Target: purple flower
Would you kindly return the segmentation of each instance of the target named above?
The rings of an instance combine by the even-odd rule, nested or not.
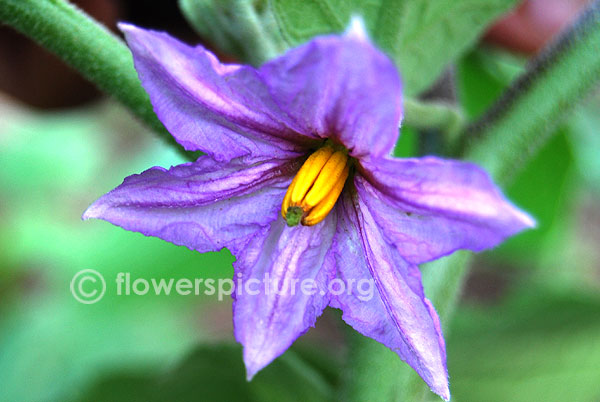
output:
[[[449,400],[445,346],[437,314],[423,291],[418,265],[462,249],[478,251],[495,246],[505,238],[535,224],[531,218],[508,202],[481,168],[469,163],[433,158],[393,159],[390,155],[397,140],[401,114],[401,83],[394,64],[370,43],[360,24],[354,24],[343,36],[321,36],[256,69],[250,66],[221,64],[214,55],[201,47],[190,48],[165,34],[123,24],[122,28],[133,54],[136,68],[159,118],[184,149],[206,153],[196,161],[165,169],[156,167],[125,179],[124,183],[98,200],[84,214],[84,219],[96,218],[205,253],[226,247],[237,257],[234,268],[243,283],[260,282],[268,275],[277,285],[312,280],[317,291],[237,293],[234,304],[235,337],[244,347],[244,358],[249,379],[276,358],[312,325],[327,305],[343,310],[343,320],[360,332],[386,345],[415,369],[434,392]],[[376,284],[374,296],[366,299],[355,284],[364,279]],[[333,280],[348,286],[343,293],[331,291]]]

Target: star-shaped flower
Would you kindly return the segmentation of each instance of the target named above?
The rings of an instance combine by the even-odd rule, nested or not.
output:
[[[249,378],[286,350],[302,334],[308,330],[328,305],[342,310],[344,320],[361,333],[385,344],[416,370],[434,392],[449,400],[445,347],[438,316],[424,293],[417,265],[465,248],[476,251],[495,246],[507,237],[535,224],[531,218],[508,202],[481,168],[469,163],[431,157],[400,159],[390,157],[398,136],[402,110],[401,82],[393,62],[370,43],[360,23],[353,23],[344,35],[320,36],[257,68],[222,63],[205,48],[188,46],[163,33],[122,25],[140,78],[161,121],[184,149],[206,153],[196,161],[165,169],[157,167],[129,177],[122,184],[95,202],[84,214],[84,218],[100,218],[122,227],[206,253],[226,247],[236,256],[235,271],[243,283],[262,282],[267,275],[278,286],[310,279],[316,284],[316,292],[249,292],[235,294],[234,321],[236,339],[244,346],[244,358]],[[373,297],[367,299],[354,284],[367,279],[376,285]],[[332,291],[332,281],[347,285],[344,292]]]

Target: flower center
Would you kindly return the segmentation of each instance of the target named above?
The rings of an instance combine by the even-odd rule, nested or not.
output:
[[[327,144],[316,151],[305,161],[290,185],[283,200],[281,212],[283,217],[289,226],[295,226],[301,223],[305,226],[311,226],[320,222],[326,217],[333,207],[343,189],[346,180],[349,174],[349,158],[346,150],[337,150],[332,146]]]

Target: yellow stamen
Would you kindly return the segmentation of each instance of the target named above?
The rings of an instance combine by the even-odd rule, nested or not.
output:
[[[328,159],[310,190],[304,198],[304,204],[310,208],[312,208],[325,198],[337,184],[338,180],[342,175],[345,170],[348,158],[345,152],[341,151],[337,151]],[[347,177],[343,177],[343,183]]]
[[[292,191],[291,198],[291,203],[294,205],[300,205],[300,203],[314,182],[323,167],[334,152],[333,148],[329,146],[325,146],[313,153],[305,162],[297,174],[297,181]]]
[[[312,226],[322,221],[326,217],[333,207],[343,189],[347,177],[349,172],[349,167],[346,165],[343,170],[342,173],[335,182],[334,186],[331,189],[326,195],[315,207],[311,209],[307,216],[302,219],[301,223],[306,226]]]
[[[346,151],[335,151],[332,146],[327,145],[314,152],[305,162],[291,183],[283,199],[281,211],[283,217],[290,227],[301,223],[306,226],[314,225],[322,221],[332,209],[342,190],[349,173],[348,155]]]

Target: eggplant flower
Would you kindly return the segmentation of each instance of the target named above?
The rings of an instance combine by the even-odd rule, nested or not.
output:
[[[418,372],[431,389],[443,398],[449,400],[446,354],[439,318],[423,291],[418,265],[444,256],[458,249],[481,250],[493,247],[505,238],[535,224],[531,218],[508,202],[483,170],[474,164],[432,157],[397,159],[390,156],[398,137],[402,111],[401,80],[392,61],[371,44],[361,24],[354,21],[343,35],[320,36],[257,68],[222,63],[202,46],[190,47],[163,33],[122,24],[142,84],[149,95],[156,113],[177,142],[187,150],[206,153],[196,161],[165,169],[156,167],[130,177],[87,209],[82,218],[100,218],[127,229],[203,252],[228,248],[236,258],[233,269],[242,283],[261,282],[267,275],[277,284],[313,280],[316,292],[247,292],[234,294],[233,318],[236,338],[242,345],[248,379],[284,352],[296,339],[310,328],[327,305],[343,310],[343,320],[361,333],[389,347]],[[362,280],[372,281],[375,291],[369,299],[354,285]],[[332,291],[332,281],[347,285],[345,292]]]

